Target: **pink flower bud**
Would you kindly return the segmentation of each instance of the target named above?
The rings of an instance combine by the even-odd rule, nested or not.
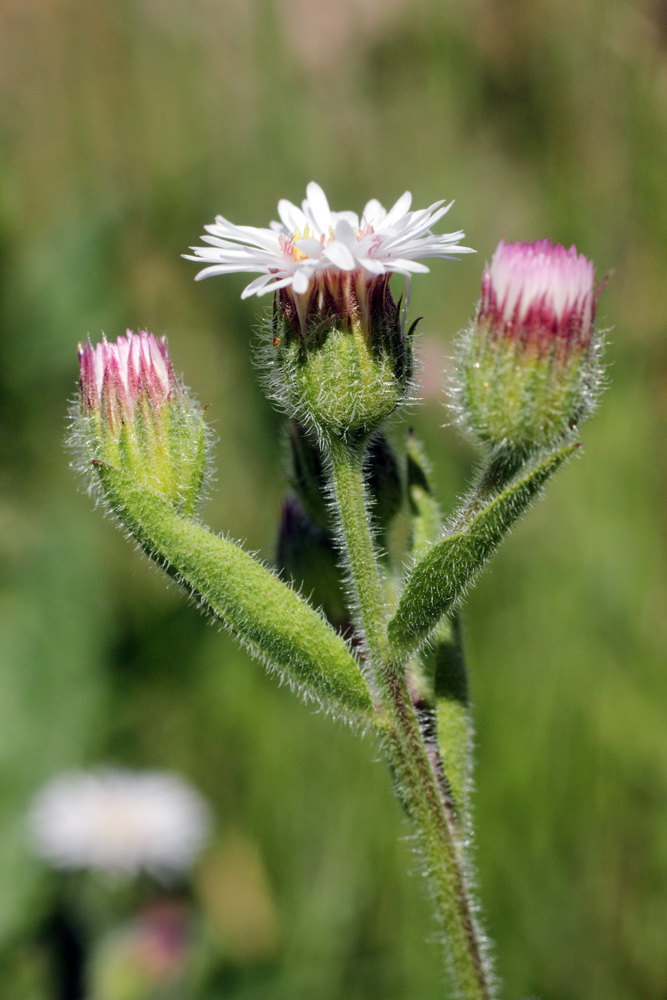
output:
[[[105,339],[93,347],[89,337],[83,346],[79,345],[81,405],[85,412],[96,413],[103,407],[110,423],[117,432],[122,424],[132,420],[137,401],[144,396],[156,414],[168,400],[182,390],[174,375],[169,356],[166,338],[157,339],[154,334],[143,331],[135,334],[128,330],[126,336],[120,336],[114,344]]]
[[[206,463],[206,437],[201,410],[192,403],[173,371],[165,337],[158,338],[144,331],[134,334],[129,330],[114,343],[104,340],[93,347],[90,339],[79,347],[80,376],[79,385],[79,403],[73,414],[73,441],[84,453],[84,467],[88,474],[100,463],[111,465],[130,475],[134,481],[157,492],[174,503],[182,513],[191,513],[201,490]]]
[[[594,265],[572,246],[569,250],[545,240],[534,243],[506,243],[501,239],[490,265],[485,269],[482,281],[482,294],[477,323],[491,323],[495,337],[509,337],[521,343],[524,348],[533,347],[541,354],[550,353],[558,340],[561,353],[587,349],[590,342],[597,298],[594,292]]]
[[[506,244],[502,239],[482,277],[482,296],[473,326],[461,336],[454,392],[460,423],[492,446],[510,447],[522,453],[553,444],[565,436],[592,411],[601,382],[601,370],[598,358],[600,345],[593,326],[599,289],[594,291],[594,264],[572,247],[568,250],[547,240],[535,242]]]

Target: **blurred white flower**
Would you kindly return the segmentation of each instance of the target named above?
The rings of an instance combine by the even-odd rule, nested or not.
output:
[[[59,869],[94,869],[116,874],[135,875],[142,869],[155,875],[190,868],[205,841],[211,823],[208,806],[198,792],[182,779],[170,773],[109,770],[73,772],[55,777],[35,796],[29,814],[29,823],[35,853]]]

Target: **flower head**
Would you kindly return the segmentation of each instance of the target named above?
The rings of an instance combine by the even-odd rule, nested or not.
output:
[[[369,434],[400,404],[408,392],[413,368],[411,339],[404,329],[411,274],[429,271],[420,259],[435,257],[451,259],[458,253],[472,252],[458,244],[463,232],[435,235],[431,229],[452,206],[440,201],[421,211],[410,211],[411,195],[407,191],[388,212],[377,200],[368,201],[360,218],[352,211],[333,212],[321,187],[311,181],[301,208],[284,199],[278,203],[280,220],[267,229],[235,225],[220,216],[206,230],[205,247],[195,247],[193,260],[207,263],[196,278],[235,272],[260,273],[245,289],[241,297],[274,293],[274,308],[268,364],[272,393],[288,412],[317,434],[350,437]],[[394,301],[388,282],[393,272],[404,275],[407,284],[404,310]]]
[[[80,376],[78,401],[73,411],[73,444],[83,446],[85,468],[88,474],[100,463],[106,463],[130,475],[133,480],[156,491],[176,505],[182,513],[191,513],[200,493],[206,462],[206,440],[201,411],[190,400],[181,382],[174,374],[165,337],[158,338],[144,331],[135,334],[129,331],[113,343],[104,339],[94,347],[89,339],[79,347]]]
[[[143,869],[155,875],[189,869],[204,844],[210,824],[208,807],[198,792],[182,779],[170,773],[102,770],[90,772],[75,772],[54,777],[35,797],[29,815],[29,824],[35,852],[57,869],[94,869],[116,874],[136,875]]]
[[[594,328],[595,309],[599,292],[594,289],[594,265],[573,246],[568,250],[547,240],[531,243],[505,243],[502,239],[482,277],[482,296],[473,326],[461,337],[454,389],[460,421],[480,438],[494,445],[505,445],[523,452],[557,442],[592,410],[600,384],[599,341]]]
[[[137,334],[127,329],[125,336],[120,336],[115,343],[109,343],[105,338],[93,348],[90,337],[84,345],[79,345],[81,404],[86,413],[97,413],[104,405],[106,418],[115,430],[131,422],[137,403],[146,398],[156,413],[163,412],[166,403],[181,394],[182,388],[174,375],[170,360],[166,337],[156,338],[154,334],[141,331]]]
[[[360,272],[368,279],[396,272],[408,276],[430,270],[419,259],[436,257],[451,259],[455,254],[473,252],[457,243],[464,235],[462,231],[435,236],[430,229],[448,212],[452,205],[440,200],[424,210],[410,211],[411,193],[406,191],[388,212],[375,198],[367,203],[360,218],[354,211],[332,212],[322,187],[311,181],[301,209],[284,198],[277,204],[281,222],[272,221],[269,229],[235,225],[219,215],[214,224],[205,226],[207,234],[201,239],[210,246],[192,248],[195,255],[186,258],[208,264],[196,276],[198,280],[213,275],[237,272],[260,273],[245,289],[241,296],[262,295],[289,287],[295,295],[306,295],[317,277],[323,273]]]
[[[484,271],[478,323],[491,322],[495,335],[513,337],[543,353],[550,353],[557,343],[560,354],[587,348],[590,341],[597,297],[594,292],[594,265],[573,246],[568,250],[545,239],[532,244],[519,242],[506,244],[501,240],[488,267]]]

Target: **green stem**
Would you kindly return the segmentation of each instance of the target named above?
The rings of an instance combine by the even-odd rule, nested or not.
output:
[[[344,535],[346,556],[357,602],[357,606],[374,675],[379,666],[388,660],[391,652],[386,633],[387,616],[384,590],[374,544],[370,531],[363,473],[364,444],[348,444],[334,438],[329,447],[337,511]]]
[[[398,781],[399,791],[418,834],[431,885],[437,916],[442,923],[452,979],[462,1000],[491,1000],[494,994],[488,962],[467,882],[463,845],[449,809],[443,799],[419,722],[407,689],[403,662],[394,655],[387,634],[388,615],[381,576],[370,530],[363,475],[363,446],[334,440],[329,443],[335,500],[345,542],[345,550],[368,654],[368,670],[386,722],[385,748]]]
[[[520,452],[515,452],[506,448],[498,448],[489,454],[487,463],[463,506],[456,516],[450,531],[457,531],[464,527],[466,523],[486,506],[495,494],[501,492],[523,465],[527,456]]]

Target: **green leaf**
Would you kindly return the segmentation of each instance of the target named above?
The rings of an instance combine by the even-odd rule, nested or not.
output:
[[[430,643],[422,649],[409,668],[413,671],[413,683],[433,712],[434,731],[444,775],[457,819],[465,827],[468,811],[468,792],[471,780],[472,762],[472,743],[467,676],[458,615],[453,615],[451,620],[441,620],[435,630]],[[407,439],[407,483],[412,522],[412,549],[415,560],[423,556],[442,531],[442,517],[430,484],[427,460],[422,445],[411,431]]]
[[[423,555],[442,530],[442,517],[430,484],[428,465],[421,442],[415,436],[411,430],[407,438],[406,448],[408,497],[412,516],[412,555],[416,559]]]
[[[146,552],[199,599],[257,656],[271,668],[279,670],[292,686],[329,708],[340,709],[360,721],[371,721],[372,701],[358,665],[342,639],[307,602],[253,557],[231,541],[216,535],[196,522],[178,516],[171,505],[153,492],[138,485],[122,471],[106,464],[96,463],[96,469],[110,508]]]
[[[432,680],[435,715],[435,733],[445,776],[450,789],[455,811],[460,822],[465,826],[467,819],[472,768],[472,738],[467,675],[462,645],[460,622],[455,612],[451,620],[441,621],[435,631],[431,644],[423,650],[420,655],[424,670]]]
[[[409,655],[432,631],[442,617],[462,595],[514,524],[536,498],[548,480],[579,446],[575,443],[567,445],[535,462],[528,472],[507,487],[472,517],[461,529],[433,544],[409,574],[395,614],[388,626],[389,638],[398,655]]]

